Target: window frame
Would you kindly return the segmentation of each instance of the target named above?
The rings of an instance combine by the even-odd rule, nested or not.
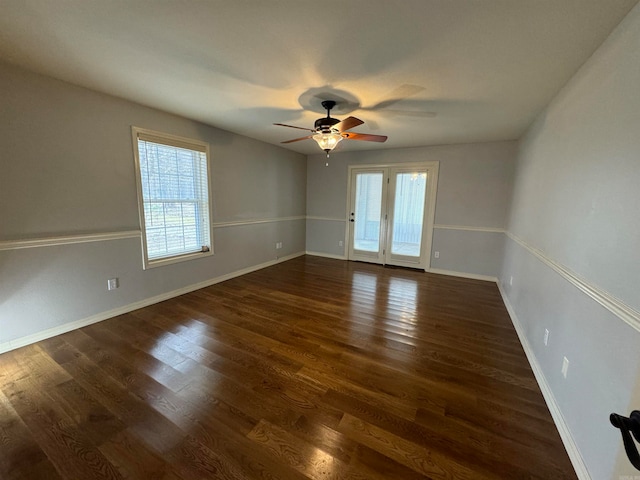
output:
[[[210,256],[214,254],[214,247],[212,209],[211,166],[210,147],[208,143],[198,140],[165,133],[138,127],[132,126],[132,134],[138,206],[139,221],[141,234],[143,270]],[[139,149],[139,134],[157,139],[159,141],[147,140],[156,143],[179,148],[195,150],[204,153],[206,158],[206,167],[207,181],[201,183],[207,187],[208,214],[208,224],[210,245],[208,251],[197,251],[177,254],[150,260],[148,254],[145,213]]]

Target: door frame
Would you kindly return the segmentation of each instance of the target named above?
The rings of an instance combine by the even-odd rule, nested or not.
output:
[[[352,222],[351,209],[354,199],[350,197],[353,196],[355,189],[349,188],[350,196],[348,200],[347,211],[348,220],[346,232],[347,236],[346,251],[348,260],[355,260],[384,265],[386,260],[382,250],[381,245],[386,245],[387,230],[388,230],[387,224],[388,220],[382,211],[380,212],[379,239],[379,248],[377,252],[359,251],[358,258],[352,257],[353,251],[352,238],[354,223]],[[349,168],[349,178],[348,185],[351,187],[354,179],[354,173],[359,174],[373,173],[382,175],[381,207],[387,205],[389,186],[385,184],[385,178],[388,167],[380,166],[374,168],[366,167],[359,167]]]
[[[424,268],[427,272],[431,270],[431,253],[433,241],[433,234],[435,219],[435,212],[439,171],[439,161],[424,161],[422,162],[386,163],[376,164],[348,165],[347,185],[346,208],[345,217],[346,221],[345,238],[345,252],[348,260],[352,260],[349,256],[352,226],[350,221],[352,188],[356,188],[352,183],[352,174],[353,170],[379,169],[386,168],[410,168],[427,170],[427,193],[425,199],[425,218],[423,228],[423,240],[421,248],[421,256],[425,259]]]

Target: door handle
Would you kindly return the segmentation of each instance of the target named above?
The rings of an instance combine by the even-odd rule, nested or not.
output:
[[[640,456],[634,442],[633,437],[640,442],[640,411],[635,410],[631,412],[629,418],[618,415],[613,412],[610,416],[610,423],[621,431],[623,443],[626,453],[631,463],[636,469],[640,470]]]
[[[348,221],[353,222],[354,222],[354,219],[351,219]]]

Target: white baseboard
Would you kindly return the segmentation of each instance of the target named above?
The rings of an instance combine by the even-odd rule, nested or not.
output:
[[[499,281],[496,277],[462,272],[452,271],[440,269],[431,269],[426,271],[430,273],[453,276],[458,277],[479,280],[488,281],[496,283]],[[320,252],[306,251],[306,255],[316,256],[340,260],[348,260],[348,257],[345,255],[338,255]]]
[[[523,328],[500,282],[497,282],[499,290],[525,353],[544,398],[574,469],[579,480],[592,480],[585,463],[580,453],[579,449],[563,416],[559,406],[548,383],[526,336]]]
[[[479,280],[490,281],[496,283],[499,281],[496,277],[476,274],[445,270],[441,269],[430,269],[426,272],[444,275],[454,276],[464,278]]]
[[[328,258],[342,260],[348,260],[348,258],[344,255],[339,255],[320,252],[308,251],[304,252],[308,255]]]
[[[232,272],[227,274],[184,287],[149,298],[114,309],[96,314],[89,317],[71,322],[39,332],[6,342],[0,343],[0,354],[83,327],[120,315],[154,304],[197,290],[255,271],[304,255],[306,252],[298,252],[293,254],[263,263]]]

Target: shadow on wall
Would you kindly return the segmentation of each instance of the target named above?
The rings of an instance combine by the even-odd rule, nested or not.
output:
[[[0,251],[0,344],[19,337],[18,327],[22,327],[24,323],[28,321],[26,317],[31,316],[22,308],[18,308],[13,306],[28,305],[31,311],[39,311],[48,314],[56,308],[48,299],[52,298],[41,290],[42,285],[51,284],[55,290],[66,282],[54,274],[58,260],[57,256],[43,252],[51,247],[43,247]],[[27,331],[29,329],[21,328],[19,329]],[[25,318],[20,313],[24,312]]]

